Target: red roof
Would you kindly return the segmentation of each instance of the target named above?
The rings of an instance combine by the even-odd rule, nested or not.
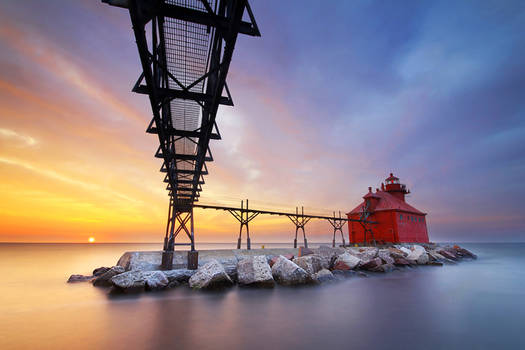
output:
[[[374,197],[380,199],[374,211],[396,210],[422,215],[427,215],[403,201],[397,198],[391,194],[385,191],[380,191],[373,193],[372,197],[370,192],[362,198]],[[365,202],[363,202],[347,214],[359,214],[362,212]]]

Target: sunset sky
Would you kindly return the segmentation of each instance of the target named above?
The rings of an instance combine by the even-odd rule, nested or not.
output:
[[[358,205],[368,186],[377,187],[393,171],[413,192],[406,201],[428,214],[429,236],[432,241],[525,241],[525,31],[525,2],[521,1],[376,1],[250,1],[263,37],[241,36],[237,43],[227,81],[236,107],[220,107],[217,118],[223,141],[210,141],[214,159],[202,193],[202,202],[235,205],[243,198],[249,198],[251,206],[292,210],[300,204],[313,213],[347,212]],[[140,63],[127,11],[94,1],[4,1],[0,3],[0,241],[85,242],[92,236],[99,242],[161,242],[164,233],[168,201],[159,160],[153,157],[158,139],[144,132],[152,115],[147,97],[130,92],[140,72]],[[196,242],[234,242],[239,224],[228,213],[196,210]],[[294,227],[287,218],[258,216],[251,225],[252,242],[291,242]],[[330,242],[332,228],[325,222],[313,221],[306,226],[311,242]]]

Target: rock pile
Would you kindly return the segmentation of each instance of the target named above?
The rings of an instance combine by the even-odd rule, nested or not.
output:
[[[290,255],[241,255],[233,257],[215,258],[203,261],[197,270],[179,269],[166,271],[131,269],[131,263],[125,266],[101,267],[94,270],[92,275],[71,275],[67,282],[91,281],[95,286],[111,286],[114,291],[127,292],[152,291],[173,288],[185,283],[194,289],[208,289],[229,287],[237,283],[241,286],[260,287],[273,287],[276,283],[287,286],[331,282],[352,276],[367,276],[367,272],[376,273],[384,273],[410,266],[423,265],[440,266],[444,264],[454,264],[463,259],[477,259],[476,255],[464,248],[457,246],[440,246],[433,244],[410,245],[404,244],[386,248],[368,247],[333,248],[325,246],[302,252],[308,254],[297,257]]]

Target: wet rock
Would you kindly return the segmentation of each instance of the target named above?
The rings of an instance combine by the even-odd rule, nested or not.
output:
[[[245,286],[273,287],[275,282],[272,275],[272,271],[267,261],[266,257],[264,255],[260,256],[247,257],[238,262],[237,268],[238,284]]]
[[[409,249],[405,247],[401,246],[398,249],[404,253],[406,257],[407,256],[410,254],[411,254],[412,251]]]
[[[162,271],[146,271],[148,272],[144,272],[144,276],[146,285],[147,290],[159,290],[165,288],[169,283],[169,281],[165,275]]]
[[[355,268],[361,263],[361,259],[360,259],[353,255],[347,252],[344,253],[340,255],[339,255],[335,261],[333,269],[336,270],[351,270]]]
[[[365,248],[360,248],[359,250],[359,254],[357,254],[357,257],[361,259],[363,261],[369,261],[379,256],[378,255],[379,249],[377,248],[371,247],[367,247]]]
[[[394,265],[399,266],[408,266],[412,264],[411,262],[404,258],[399,257],[395,257],[397,258],[394,258]]]
[[[361,264],[360,267],[362,269],[372,271],[377,268],[383,264],[381,258],[373,258],[366,262]]]
[[[332,272],[331,272],[327,269],[322,269],[315,274],[315,280],[320,283],[324,283],[331,282],[335,280],[335,277]]]
[[[443,266],[443,263],[439,261],[430,261],[426,264],[428,265],[435,266]]]
[[[111,279],[115,276],[121,274],[125,272],[124,268],[120,266],[113,266],[108,270],[100,275],[94,280],[93,281],[93,285],[96,286],[111,286],[112,284]]]
[[[283,256],[280,256],[279,258],[272,267],[272,274],[275,280],[279,283],[285,285],[295,285],[309,283],[313,282],[312,278],[305,270]]]
[[[401,250],[397,248],[393,247],[389,247],[388,249],[390,253],[390,255],[394,258],[398,257],[401,258],[407,257],[405,256],[409,254],[407,254]]]
[[[145,289],[146,283],[144,276],[142,271],[129,271],[117,275],[111,278],[111,283],[115,289],[122,292],[131,293],[143,291]]]
[[[457,255],[461,255],[463,257],[467,257],[473,259],[477,259],[477,255],[476,255],[464,248],[459,247],[456,249]]]
[[[387,273],[393,271],[395,267],[394,266],[393,264],[383,264],[379,266],[372,269],[371,270],[371,271],[376,272]]]
[[[438,251],[439,254],[448,259],[453,260],[457,260],[458,258],[455,254],[449,251],[449,250],[442,249]]]
[[[411,253],[407,255],[406,259],[416,261],[418,264],[423,265],[427,264],[429,260],[428,254],[426,252],[425,248],[419,245],[414,245],[411,250]]]
[[[232,280],[226,272],[223,266],[216,260],[211,260],[211,261],[202,266],[193,274],[189,280],[189,287],[196,289],[208,289],[229,286],[233,284]]]
[[[88,281],[92,280],[94,277],[95,276],[89,276],[77,274],[72,274],[67,281],[67,283],[85,282]]]
[[[394,262],[394,258],[391,255],[390,251],[387,249],[380,249],[378,253],[378,258],[379,256],[382,260],[384,264],[388,264],[393,265],[395,261]]]
[[[352,277],[355,277],[357,274],[358,273],[354,270],[333,270],[332,273],[336,279],[344,279]]]
[[[187,282],[196,271],[197,270],[181,269],[176,269],[174,270],[167,270],[163,271],[170,284],[172,282],[184,283]]]
[[[174,281],[169,282],[166,288],[170,289],[175,288],[181,285],[181,282],[176,281],[178,280],[172,280]]]
[[[312,275],[316,273],[324,268],[328,268],[330,266],[319,256],[314,254],[310,255],[303,256],[293,259],[293,262],[302,268],[307,272]]]
[[[281,257],[279,256],[275,256],[271,258],[269,262],[270,267],[274,267],[273,266],[277,260]],[[292,254],[284,254],[286,255],[281,255],[283,256],[289,260],[293,260],[294,259],[294,255]]]
[[[319,248],[315,249],[314,250],[315,254],[319,256],[321,259],[323,268],[328,269],[332,268],[335,261],[338,255],[342,254],[347,251],[343,248],[337,248],[325,246],[320,246]]]
[[[111,278],[111,282],[114,288],[120,291],[128,293],[139,292],[145,289],[150,290],[161,290],[168,286],[169,282],[165,274],[161,271],[136,271],[130,271],[119,274]]]
[[[92,276],[97,276],[101,275],[110,270],[110,267],[100,267],[95,269],[94,269],[92,274],[94,275]]]

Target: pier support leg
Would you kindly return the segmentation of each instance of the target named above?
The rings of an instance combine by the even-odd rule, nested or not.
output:
[[[193,207],[176,202],[173,198],[170,198],[168,218],[166,229],[166,234],[164,240],[164,244],[161,265],[161,269],[166,270],[171,270],[173,267],[173,258],[175,245],[189,245],[192,252],[195,252],[194,235],[193,212]],[[175,243],[175,239],[181,231],[185,232],[191,243]],[[188,223],[190,227],[188,230]]]
[[[168,251],[164,250],[162,254],[162,258],[161,267],[162,270],[171,270],[173,266],[173,256],[174,252],[172,251]]]
[[[198,251],[193,251],[195,250],[191,251],[188,251],[187,258],[187,268],[190,270],[196,270],[198,267]]]

